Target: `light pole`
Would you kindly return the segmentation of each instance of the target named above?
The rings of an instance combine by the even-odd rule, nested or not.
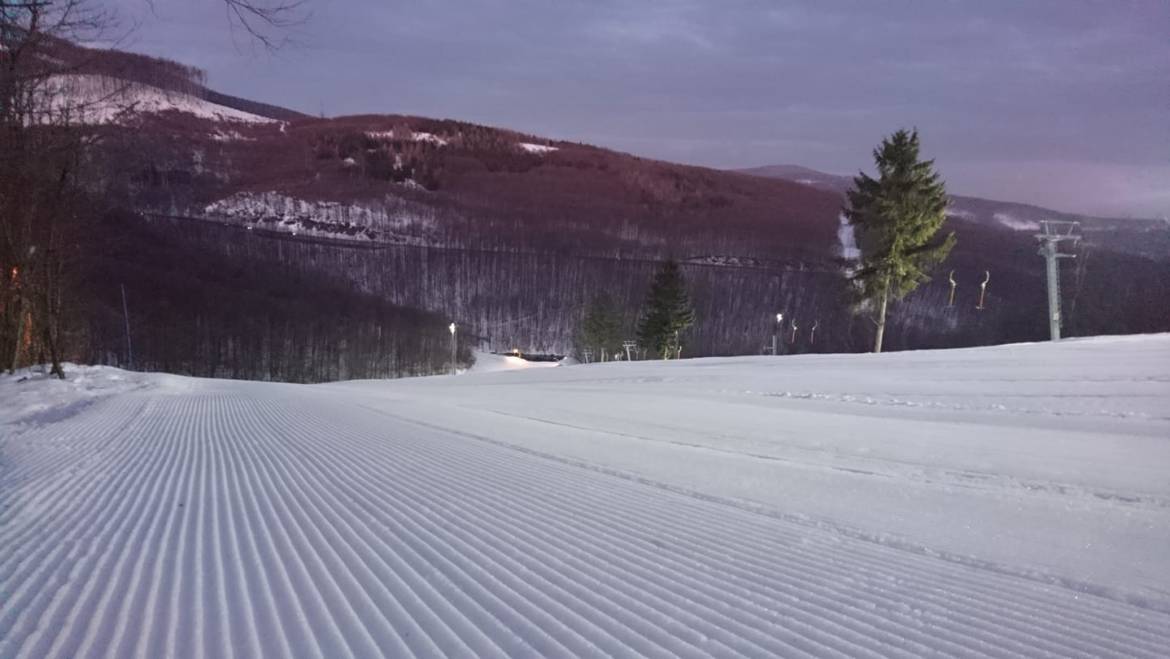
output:
[[[777,335],[782,327],[783,315],[782,313],[776,313],[776,325],[773,332],[772,339],[772,352],[774,356],[778,355],[778,348]]]
[[[456,325],[453,321],[448,328],[451,335],[451,374],[456,375],[456,348],[457,344],[456,339]]]

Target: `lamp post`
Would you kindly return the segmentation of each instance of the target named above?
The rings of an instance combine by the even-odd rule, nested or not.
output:
[[[457,344],[456,339],[456,325],[453,321],[448,328],[451,335],[451,374],[456,375],[456,348]]]
[[[776,313],[776,325],[773,332],[772,339],[772,355],[778,355],[778,346],[777,335],[782,327],[783,315],[782,313]]]

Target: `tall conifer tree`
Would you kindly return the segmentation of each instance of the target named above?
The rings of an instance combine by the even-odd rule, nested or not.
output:
[[[618,353],[622,346],[622,318],[612,298],[606,293],[602,292],[594,296],[587,307],[585,314],[576,336],[578,354],[583,356],[586,350],[592,352],[598,360],[605,359],[604,355],[613,355]]]
[[[935,238],[944,223],[948,197],[943,183],[932,162],[919,160],[920,143],[917,131],[900,130],[883,141],[873,153],[879,176],[876,180],[862,172],[854,181],[854,188],[847,192],[849,206],[843,210],[854,229],[861,252],[861,262],[853,277],[859,299],[858,310],[874,313],[877,328],[873,352],[881,352],[890,298],[900,299],[928,280],[927,270],[946,258],[955,243],[954,233],[941,240]]]
[[[656,274],[647,296],[638,330],[638,340],[642,346],[654,351],[664,359],[678,356],[681,351],[681,333],[693,324],[695,317],[679,265],[672,259],[668,259]]]

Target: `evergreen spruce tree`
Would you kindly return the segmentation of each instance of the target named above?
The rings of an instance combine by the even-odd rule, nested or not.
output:
[[[603,354],[613,355],[621,350],[623,338],[621,331],[622,320],[616,305],[608,294],[602,292],[593,297],[586,309],[586,313],[578,330],[576,340],[578,355],[582,357],[587,349],[596,357],[600,361]]]
[[[679,265],[671,258],[664,263],[655,276],[647,296],[638,330],[638,341],[644,347],[654,351],[664,359],[679,355],[681,350],[681,333],[694,323],[694,314]]]
[[[927,272],[934,265],[945,259],[955,243],[954,233],[939,241],[936,236],[944,222],[948,199],[944,183],[934,169],[934,161],[920,161],[919,156],[919,139],[917,131],[900,130],[884,140],[874,154],[879,176],[875,179],[863,173],[854,178],[854,188],[847,192],[849,206],[843,210],[854,229],[861,252],[861,261],[852,278],[858,295],[857,311],[873,313],[877,328],[873,352],[881,352],[890,297],[900,299],[929,279]]]

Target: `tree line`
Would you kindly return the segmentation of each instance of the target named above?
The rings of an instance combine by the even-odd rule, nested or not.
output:
[[[871,317],[875,326],[873,352],[882,352],[890,301],[901,299],[929,280],[930,269],[944,260],[956,243],[953,232],[940,241],[935,239],[945,221],[948,198],[943,181],[931,162],[920,160],[920,141],[917,131],[898,130],[873,151],[879,178],[862,173],[855,180],[843,212],[857,233],[862,259],[850,276],[853,312]],[[637,347],[663,359],[682,357],[684,332],[695,322],[695,314],[679,266],[670,258],[659,269],[650,286],[637,325]],[[622,348],[629,348],[622,334],[622,314],[609,295],[601,293],[590,301],[576,336],[577,355],[588,360],[596,353],[603,361],[607,355],[620,356]],[[793,318],[790,322],[794,338],[799,327]],[[784,321],[782,313],[777,316],[777,323]]]
[[[451,340],[445,315],[392,303],[324,273],[257,260],[232,258],[178,236],[164,223],[145,222],[127,213],[110,213],[98,222],[103,247],[86,253],[79,266],[83,276],[81,314],[71,348],[81,361],[199,376],[298,382],[314,382],[446,373],[450,370]],[[467,367],[473,359],[464,337],[458,337],[458,366]]]
[[[71,100],[70,79],[61,77],[62,66],[49,54],[62,37],[94,37],[104,25],[105,15],[87,8],[80,0],[62,0],[58,3],[0,3],[0,362],[10,370],[27,363],[49,363],[52,374],[62,377],[63,339],[74,291],[79,232],[91,206],[94,183],[87,159],[93,136],[77,122],[86,102]]]
[[[633,358],[635,350],[639,356],[646,355],[663,359],[678,359],[682,357],[686,331],[694,324],[696,316],[681,269],[675,259],[668,259],[659,268],[650,284],[637,324],[635,346],[629,346],[623,331],[623,320],[621,311],[610,295],[604,292],[597,294],[588,304],[575,337],[575,348],[578,358],[585,361],[619,359],[624,355],[628,359]]]

